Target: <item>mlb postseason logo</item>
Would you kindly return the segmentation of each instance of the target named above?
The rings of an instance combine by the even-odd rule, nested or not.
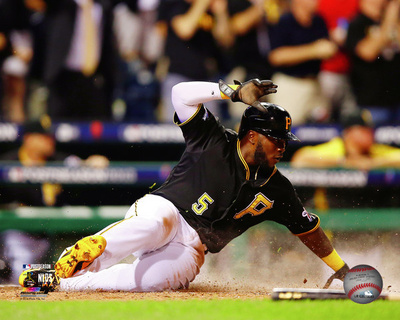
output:
[[[42,269],[49,270],[53,269],[53,265],[51,264],[23,264],[23,271],[30,269]]]
[[[24,287],[22,292],[20,294],[20,300],[44,300],[47,296],[48,292],[48,288],[42,286],[46,283],[51,280],[53,276],[50,272],[45,271],[53,268],[53,264],[23,264],[23,270],[36,269],[43,269],[43,272],[37,273],[37,281],[33,281],[33,279],[29,279],[31,276],[28,270],[28,275],[27,280],[29,286],[29,281],[32,281],[32,284],[39,285],[36,287]]]

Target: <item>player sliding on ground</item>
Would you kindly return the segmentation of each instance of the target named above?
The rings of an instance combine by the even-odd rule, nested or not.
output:
[[[266,95],[276,92],[277,86],[268,80],[255,79],[241,84],[229,85],[225,83],[195,82],[178,83],[172,90],[172,98],[176,113],[173,121],[181,128],[186,144],[186,148],[179,162],[161,187],[137,200],[128,211],[124,219],[107,227],[96,234],[82,239],[64,251],[55,266],[55,276],[49,287],[64,291],[83,290],[159,291],[173,289],[187,288],[199,272],[207,252],[216,253],[249,228],[266,220],[274,221],[285,226],[313,252],[335,271],[327,285],[335,278],[343,280],[349,268],[336,252],[320,226],[320,219],[315,215],[306,211],[288,179],[283,176],[275,166],[282,158],[288,142],[299,140],[291,131],[292,120],[288,112],[280,106],[258,101]],[[224,128],[204,105],[209,100],[229,99],[247,104],[240,125],[239,133]],[[22,286],[35,285],[33,280],[41,270],[28,270],[21,275],[20,282]],[[123,264],[118,262],[132,254],[137,258],[132,264]],[[26,281],[28,272],[30,281]]]

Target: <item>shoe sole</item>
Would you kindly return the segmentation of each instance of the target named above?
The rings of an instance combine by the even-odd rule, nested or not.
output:
[[[59,259],[55,265],[55,269],[56,275],[62,278],[68,278],[72,276],[77,272],[88,267],[92,262],[104,252],[106,245],[106,241],[103,236],[96,235],[98,236],[89,236],[84,238],[80,240],[69,250]]]

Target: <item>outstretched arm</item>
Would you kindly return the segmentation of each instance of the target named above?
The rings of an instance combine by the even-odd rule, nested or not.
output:
[[[252,79],[242,84],[236,81],[235,84],[228,84],[221,80],[217,83],[196,81],[186,82],[179,83],[172,88],[172,102],[177,115],[180,121],[183,122],[189,119],[196,111],[199,104],[214,100],[229,99],[235,102],[239,101],[257,107],[259,103],[258,100],[266,95],[277,92],[276,91],[277,86],[269,80]]]
[[[299,236],[299,239],[315,254],[321,259],[327,256],[334,250],[332,245],[330,241],[321,227],[318,227],[315,231]],[[342,265],[339,266],[339,268],[345,264],[342,260]],[[334,267],[330,265],[330,267],[336,271]]]
[[[328,280],[324,287],[327,288],[335,278],[339,279],[343,281],[346,274],[349,268],[345,262],[341,258],[333,247],[330,241],[321,227],[319,227],[313,232],[298,236],[300,237],[298,238],[315,254],[325,262],[328,266],[332,268],[335,272]]]

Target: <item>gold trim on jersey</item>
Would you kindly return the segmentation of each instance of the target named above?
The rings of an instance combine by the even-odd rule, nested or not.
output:
[[[315,231],[319,228],[320,224],[320,219],[316,214],[315,216],[317,217],[318,221],[317,225],[312,229],[306,232],[300,234],[296,234],[292,233],[296,236],[301,236],[311,233]]]
[[[250,176],[250,171],[249,167],[244,158],[241,152],[240,145],[240,141],[238,138],[237,143],[237,149],[238,155],[244,166],[246,170],[246,180],[249,180]]]
[[[110,230],[121,223],[130,219],[135,216],[133,215],[128,218],[125,218],[119,221],[115,222],[109,226],[105,229],[100,232],[99,235],[103,235],[106,232]]]
[[[135,206],[135,214],[127,218],[125,218],[121,220],[115,222],[104,229],[100,231],[99,235],[101,235],[110,230],[117,225],[118,225],[123,222],[132,218],[133,217],[138,216],[138,207],[137,209],[138,201],[141,199],[137,199],[134,204]],[[146,196],[145,194],[144,198]]]
[[[275,166],[274,165],[274,169],[270,176],[260,187],[262,187],[266,184],[268,183],[271,178],[277,171],[277,167]]]
[[[185,121],[181,123],[179,123],[175,122],[176,125],[179,126],[179,127],[184,125],[192,120],[198,113],[203,105],[201,102],[197,107],[197,109],[195,113],[188,119]]]

